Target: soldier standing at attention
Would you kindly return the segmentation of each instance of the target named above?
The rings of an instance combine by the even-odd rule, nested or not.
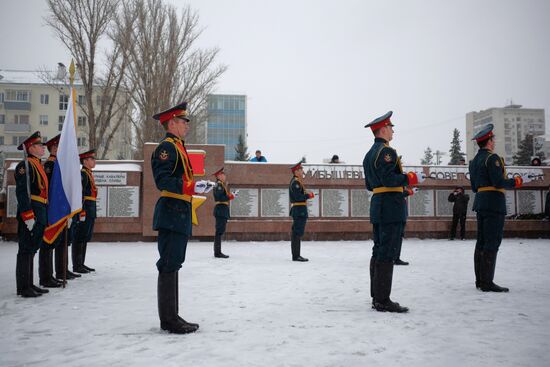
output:
[[[373,306],[377,311],[402,312],[407,312],[408,308],[390,300],[394,263],[398,256],[399,246],[403,229],[403,222],[406,217],[405,210],[404,186],[413,186],[424,181],[425,177],[423,173],[410,172],[404,175],[398,153],[388,145],[393,137],[393,125],[390,119],[392,113],[391,111],[364,126],[370,127],[375,137],[375,142],[364,158],[363,164],[367,191],[373,191],[370,209],[370,220],[373,226],[373,252],[371,260],[371,286],[373,298]]]
[[[184,102],[169,109],[154,115],[153,118],[161,123],[167,134],[155,150],[151,158],[151,165],[156,186],[161,192],[154,211],[153,224],[153,229],[158,231],[158,249],[160,257],[156,264],[159,273],[158,277],[157,290],[158,309],[161,329],[171,333],[182,334],[194,332],[199,328],[198,324],[187,322],[178,315],[179,302],[178,295],[178,272],[185,260],[187,243],[192,231],[192,195],[206,192],[207,185],[205,181],[194,182],[192,167],[183,140],[189,130],[189,119],[187,111],[187,103]]]
[[[96,270],[84,265],[87,251],[87,243],[91,240],[97,212],[96,202],[97,198],[97,189],[93,175],[92,170],[96,165],[96,150],[93,149],[86,152],[79,154],[80,161],[82,165],[81,173],[82,191],[82,210],[80,213],[78,222],[76,224],[72,249],[73,271],[79,273],[88,273]]]
[[[39,250],[39,282],[41,286],[48,288],[56,288],[61,286],[63,282],[56,280],[53,276],[53,252],[59,242],[59,241],[49,244],[42,240],[42,244]],[[58,135],[45,143],[46,146],[50,152],[50,157],[48,159],[44,164],[44,168],[48,181],[49,188],[51,188],[51,179],[55,157],[51,152],[53,150],[57,151],[57,146],[59,142],[60,135]],[[54,159],[52,161],[52,154]]]
[[[289,195],[291,206],[290,214],[293,218],[293,222],[291,236],[291,245],[292,261],[307,262],[309,259],[300,256],[301,248],[301,238],[304,234],[308,216],[307,200],[314,198],[314,193],[306,190],[303,183],[303,169],[300,162],[290,168],[293,174],[289,187]]]
[[[225,233],[227,221],[230,217],[230,211],[229,209],[230,201],[236,197],[236,193],[230,193],[226,185],[226,176],[224,172],[223,167],[214,174],[216,178],[216,186],[213,192],[216,205],[215,205],[213,214],[214,214],[216,223],[215,226],[214,255],[217,258],[229,258],[229,256],[222,253],[221,248],[221,236]]]
[[[38,287],[33,284],[33,262],[35,253],[42,245],[42,238],[47,222],[48,179],[40,161],[44,153],[44,147],[42,143],[40,132],[36,131],[19,146],[18,150],[25,150],[25,159],[17,164],[15,169],[18,233],[18,248],[16,268],[16,276],[17,294],[23,297],[37,297],[50,291]]]
[[[509,292],[508,288],[498,286],[493,282],[498,250],[502,240],[506,210],[505,189],[520,188],[522,184],[533,181],[527,174],[509,179],[507,177],[503,159],[493,152],[495,145],[493,130],[493,124],[487,124],[473,138],[477,143],[480,149],[469,165],[470,180],[472,189],[475,194],[473,209],[477,214],[477,239],[474,254],[474,268],[476,279],[476,287],[485,292]]]
[[[69,271],[67,262],[66,262],[65,231],[63,231],[52,245],[55,249],[55,270],[57,279],[64,279],[64,271],[68,280],[81,277],[81,275]],[[57,158],[57,153],[60,136],[60,134],[45,143],[46,146],[50,154],[44,165],[44,169],[48,178],[50,183],[54,167],[54,163]],[[70,245],[70,241],[68,241],[68,245]]]

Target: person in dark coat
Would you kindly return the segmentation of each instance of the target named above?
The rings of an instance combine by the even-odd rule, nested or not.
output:
[[[85,265],[85,261],[87,250],[87,243],[91,240],[97,214],[97,208],[96,204],[97,196],[97,189],[92,171],[96,164],[96,150],[93,149],[86,152],[79,154],[80,161],[82,165],[81,173],[82,191],[82,209],[75,224],[74,235],[72,250],[73,272],[82,274],[94,272],[94,269]]]
[[[213,191],[215,201],[215,205],[213,214],[215,218],[215,229],[214,252],[214,256],[217,258],[229,258],[229,256],[222,253],[221,248],[221,238],[225,232],[227,222],[230,217],[230,209],[229,211],[230,201],[236,197],[237,193],[231,193],[228,188],[226,182],[226,176],[224,172],[224,168],[223,167],[214,174],[216,181],[216,185]]]
[[[509,292],[508,288],[499,286],[493,282],[496,265],[497,255],[503,236],[506,208],[505,189],[518,188],[532,180],[527,174],[508,179],[503,159],[493,152],[495,145],[493,129],[493,124],[487,124],[473,138],[479,146],[479,150],[469,165],[470,180],[472,189],[475,194],[473,209],[476,213],[477,225],[477,239],[474,254],[474,270],[476,279],[475,286],[485,292]]]
[[[461,240],[465,240],[465,227],[468,204],[470,198],[468,194],[465,194],[463,187],[456,187],[453,192],[449,195],[448,200],[449,202],[453,202],[453,216],[450,235],[450,240],[454,240],[456,237],[456,232],[458,223],[460,222],[460,236]]]
[[[290,214],[293,219],[293,223],[291,233],[291,247],[292,261],[302,262],[306,262],[309,260],[301,256],[301,239],[304,234],[308,216],[307,200],[314,198],[314,193],[306,190],[303,181],[303,169],[300,162],[290,168],[293,174],[289,186],[289,197],[291,205]]]
[[[45,150],[40,132],[36,131],[19,146],[17,150],[25,150],[25,159],[17,164],[14,175],[16,184],[18,249],[16,267],[16,279],[17,295],[27,298],[40,296],[49,291],[33,284],[34,257],[39,248],[43,246],[42,242],[43,234],[47,224],[48,178],[40,162]]]
[[[424,173],[409,172],[404,175],[399,155],[389,144],[393,137],[393,125],[390,119],[392,115],[391,111],[364,126],[371,129],[375,137],[374,143],[365,156],[363,163],[366,189],[373,192],[370,209],[370,220],[373,226],[373,251],[371,261],[371,281],[373,300],[373,306],[377,311],[400,312],[407,312],[409,308],[401,306],[390,299],[394,263],[397,257],[402,234],[406,205],[403,191],[405,186],[413,186],[424,181],[425,177]]]
[[[158,271],[157,293],[158,309],[161,329],[171,333],[184,334],[195,332],[199,328],[198,324],[186,321],[178,315],[179,310],[178,273],[185,259],[187,244],[188,240],[192,233],[192,196],[197,193],[205,193],[208,187],[206,181],[194,181],[192,166],[183,139],[188,134],[190,120],[188,116],[186,101],[155,115],[154,119],[159,121],[167,133],[153,153],[151,159],[151,166],[156,186],[161,193],[155,207],[153,217],[153,229],[158,231],[158,243],[159,259],[156,264]]]

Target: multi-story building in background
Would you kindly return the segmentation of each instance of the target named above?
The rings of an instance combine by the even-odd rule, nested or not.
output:
[[[521,141],[529,134],[533,135],[540,143],[546,133],[545,117],[545,113],[544,109],[538,109],[524,108],[520,105],[512,104],[503,108],[492,108],[476,112],[471,112],[466,114],[466,132],[467,154],[468,160],[472,159],[478,151],[478,146],[472,139],[475,134],[484,126],[489,123],[494,124],[495,144],[495,152],[504,158],[506,164],[510,166],[513,162],[513,157],[518,151]],[[544,152],[548,156],[549,152]]]
[[[66,74],[64,67],[61,63],[55,72],[8,70],[0,70],[0,150],[4,158],[17,158],[22,156],[22,152],[17,150],[17,146],[36,130],[41,131],[44,142],[60,133],[68,106],[69,96],[69,88],[64,82]],[[106,155],[106,159],[131,159],[131,129],[129,120],[124,119],[114,135],[109,150]],[[83,151],[93,148],[103,148],[104,140],[100,138],[98,142],[99,147],[89,147],[88,122],[83,110],[79,105],[84,105],[85,98],[81,81],[76,77],[75,84],[77,99],[77,142],[79,150]],[[101,96],[99,89],[97,95],[92,97],[98,107],[101,102]],[[130,112],[125,112],[125,116],[129,116]]]
[[[236,153],[235,148],[238,144],[239,136],[242,136],[245,143],[247,139],[246,95],[210,94],[208,98],[207,142],[209,144],[225,144],[225,160],[234,160]]]

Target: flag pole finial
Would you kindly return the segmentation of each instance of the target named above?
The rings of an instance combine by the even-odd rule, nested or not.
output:
[[[69,68],[70,80],[70,84],[72,85],[74,84],[74,80],[75,68],[74,61],[72,58],[71,63]]]

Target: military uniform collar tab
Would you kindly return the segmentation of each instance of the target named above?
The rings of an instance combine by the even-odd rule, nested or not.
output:
[[[384,138],[376,137],[375,140],[375,142],[380,142],[385,144],[389,144],[388,143]]]

